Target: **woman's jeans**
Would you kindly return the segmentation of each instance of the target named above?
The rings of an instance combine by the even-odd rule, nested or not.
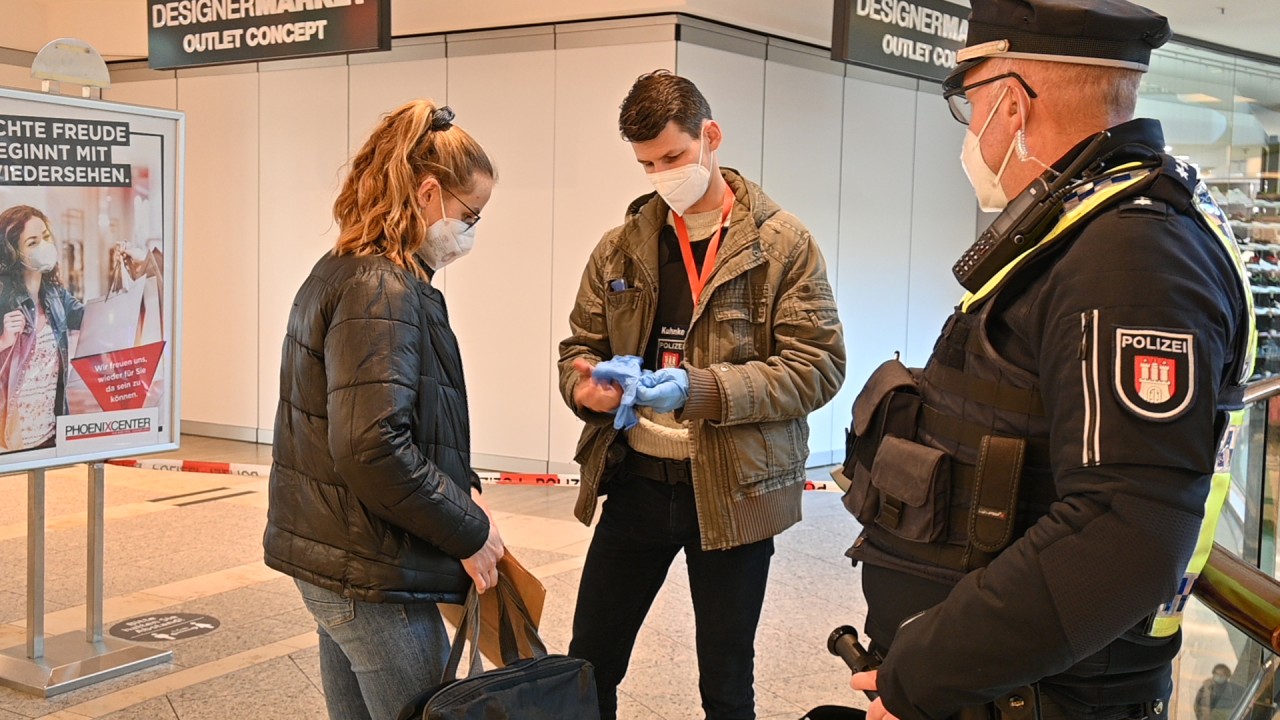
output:
[[[370,603],[350,599],[295,578],[307,608],[317,620],[322,683],[330,720],[395,720],[403,706],[416,695],[440,682],[451,640],[435,603],[406,604]]]

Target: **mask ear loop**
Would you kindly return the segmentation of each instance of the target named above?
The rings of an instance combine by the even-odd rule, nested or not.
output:
[[[991,112],[976,137],[980,140],[999,111],[1000,106],[1010,89],[1006,85],[1001,91],[995,102]],[[1011,143],[998,171],[992,179],[992,187],[996,186],[1000,184],[1003,175],[1013,155],[1015,143]]]
[[[999,109],[1000,104],[1009,91],[1006,85],[1002,90],[995,103],[991,112],[983,125],[981,130],[977,133],[977,138],[980,140],[990,125]]]
[[[700,145],[700,151],[698,161],[698,165],[701,166],[704,153],[706,149],[706,144],[705,140],[706,134],[706,130],[709,124],[709,121],[705,121],[700,131],[699,141]]]

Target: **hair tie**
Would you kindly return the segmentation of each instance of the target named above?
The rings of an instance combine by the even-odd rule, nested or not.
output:
[[[455,115],[454,111],[449,106],[444,106],[434,110],[431,115],[430,126],[430,130],[435,131],[439,131],[448,130],[452,125]]]

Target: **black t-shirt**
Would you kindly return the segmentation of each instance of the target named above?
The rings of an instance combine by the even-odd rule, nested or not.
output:
[[[680,367],[684,360],[684,342],[693,316],[694,304],[678,236],[673,227],[666,225],[660,233],[658,252],[658,300],[654,323],[643,360],[643,368],[653,371],[669,367]],[[690,242],[698,273],[701,274],[709,245],[707,237]]]

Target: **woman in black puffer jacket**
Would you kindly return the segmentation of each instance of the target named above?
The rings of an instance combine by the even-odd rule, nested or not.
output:
[[[481,592],[496,584],[496,564],[505,550],[501,538],[480,500],[478,480],[470,468],[469,418],[460,355],[441,293],[429,284],[433,273],[471,249],[475,222],[490,196],[496,175],[488,156],[470,135],[452,124],[453,111],[416,100],[387,115],[357,154],[333,209],[341,234],[336,247],[318,262],[295,298],[284,343],[265,544],[265,564],[293,577],[318,624],[322,680],[331,719],[390,720],[410,698],[440,678],[450,642],[435,602],[461,602],[473,581]]]

